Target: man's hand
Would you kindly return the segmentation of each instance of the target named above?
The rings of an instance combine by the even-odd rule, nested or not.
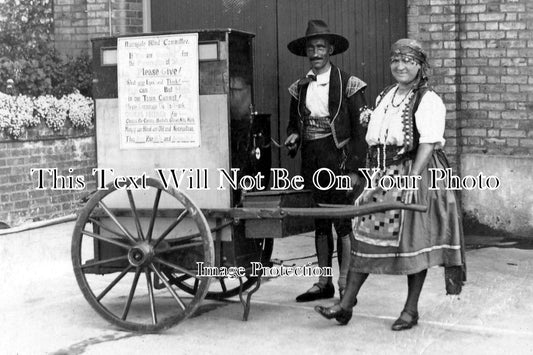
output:
[[[284,145],[286,146],[289,151],[289,155],[293,158],[296,154],[296,152],[298,147],[299,135],[296,133],[292,133],[294,134],[289,135],[285,141]]]
[[[296,133],[292,133],[294,134],[289,135],[286,140],[284,144],[289,150],[293,150],[297,148],[298,141],[299,139],[299,135]]]

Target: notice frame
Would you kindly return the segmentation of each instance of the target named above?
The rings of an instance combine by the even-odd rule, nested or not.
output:
[[[198,33],[176,34],[117,38],[117,61],[120,149],[192,148],[200,146],[199,71],[198,42]]]

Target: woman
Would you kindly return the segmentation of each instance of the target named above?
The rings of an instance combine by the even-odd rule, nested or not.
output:
[[[420,203],[428,206],[427,212],[421,212],[393,210],[354,219],[354,238],[352,242],[352,255],[347,288],[341,302],[331,307],[316,306],[315,310],[328,319],[335,318],[340,324],[347,324],[352,315],[352,309],[357,302],[356,296],[369,273],[407,275],[408,296],[400,316],[392,326],[392,330],[407,330],[418,323],[418,302],[428,268],[439,265],[446,267],[447,293],[458,294],[465,279],[464,266],[464,247],[458,203],[454,191],[445,189],[440,182],[437,189],[429,189],[431,168],[447,169],[450,165],[441,149],[444,145],[445,107],[440,97],[427,86],[427,71],[428,66],[426,54],[418,42],[410,39],[400,39],[391,48],[391,71],[397,83],[385,89],[376,100],[376,108],[371,114],[366,137],[369,148],[367,165],[370,169],[369,176],[377,168],[372,178],[374,189],[366,190],[355,203],[402,201],[406,203]],[[389,190],[381,189],[376,182],[385,175],[418,176],[417,184],[412,186],[401,185]]]

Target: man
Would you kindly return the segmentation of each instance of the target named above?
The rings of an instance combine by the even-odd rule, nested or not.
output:
[[[365,133],[359,119],[360,110],[365,106],[364,90],[366,85],[363,81],[342,71],[330,63],[330,56],[344,52],[349,46],[348,40],[342,36],[330,32],[326,23],[320,20],[310,20],[305,36],[290,42],[287,48],[295,55],[308,57],[311,67],[306,77],[295,82],[288,88],[291,95],[290,116],[285,144],[289,150],[289,156],[294,157],[300,144],[302,148],[302,174],[306,188],[311,189],[316,203],[343,204],[352,203],[346,192],[334,188],[324,191],[317,188],[317,184],[326,187],[330,178],[325,174],[319,174],[317,183],[312,183],[313,175],[319,168],[328,168],[337,175],[349,175],[352,179],[352,183],[358,183],[358,169],[364,166],[366,155]],[[339,289],[341,297],[346,283],[350,257],[350,243],[351,223],[349,219],[336,220],[318,219],[315,222],[315,243],[319,267],[331,267],[333,250],[332,222],[335,227],[338,238],[337,247],[340,271],[339,282]],[[322,276],[308,291],[295,298],[298,303],[333,297],[334,289],[331,277]]]

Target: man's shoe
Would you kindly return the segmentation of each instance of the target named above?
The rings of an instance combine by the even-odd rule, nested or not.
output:
[[[400,317],[394,322],[391,328],[394,331],[398,331],[410,329],[414,326],[417,325],[419,317],[418,318],[418,313],[414,313],[406,310],[402,310]]]
[[[346,310],[342,308],[339,304],[337,304],[331,307],[315,306],[315,311],[320,314],[327,319],[331,319],[335,318],[341,325],[345,325],[349,322],[352,317],[353,310]]]
[[[334,290],[334,286],[330,284],[322,285],[316,282],[311,289],[304,293],[296,297],[296,302],[308,302],[320,299],[325,299],[333,297],[335,292]],[[314,287],[317,290],[313,290]]]

